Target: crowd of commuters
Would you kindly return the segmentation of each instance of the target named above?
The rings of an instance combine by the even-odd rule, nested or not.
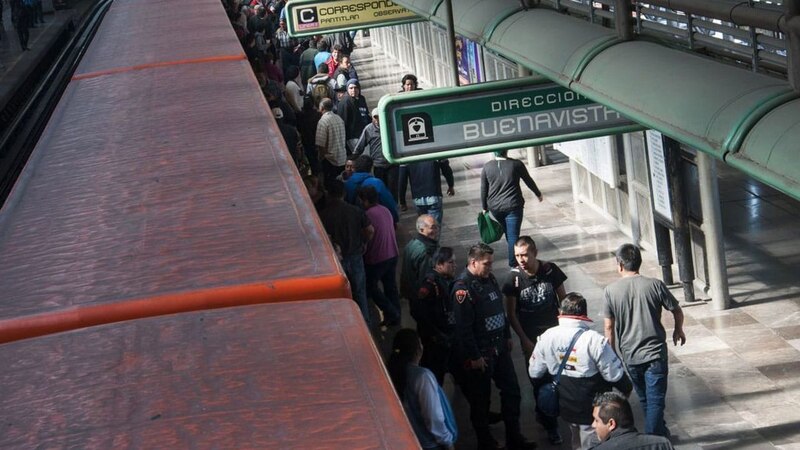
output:
[[[403,166],[394,165],[383,156],[378,111],[368,107],[350,54],[355,46],[350,32],[296,39],[286,31],[283,0],[223,1],[289,150],[350,283],[354,298],[368,326],[388,330],[401,325],[401,297],[407,300],[417,328],[397,330],[386,366],[423,448],[453,449],[459,434],[447,396],[441,388],[448,372],[468,401],[470,421],[480,449],[531,449],[537,445],[524,437],[520,424],[521,388],[514,368],[512,331],[516,334],[526,363],[530,386],[536,399],[543,387],[558,380],[560,418],[569,425],[571,448],[671,448],[664,420],[664,401],[667,385],[666,333],[659,319],[663,308],[675,315],[674,342],[684,343],[682,311],[662,282],[639,275],[641,256],[637,247],[626,243],[615,252],[621,278],[605,290],[605,336],[590,329],[585,297],[566,290],[567,275],[554,263],[540,259],[535,241],[529,236],[520,236],[524,202],[521,181],[542,201],[543,195],[523,164],[501,152],[484,166],[481,176],[481,203],[499,222],[506,236],[510,274],[502,284],[493,275],[494,249],[482,242],[470,247],[461,271],[453,248],[440,246],[443,211],[443,180],[449,197],[455,194],[453,172],[447,160],[417,162]],[[415,234],[403,249],[398,247],[396,229],[402,211],[407,210],[406,191],[408,184],[417,214]],[[536,405],[536,417],[551,444],[562,444],[557,415]],[[635,389],[645,412],[645,435],[636,431],[627,397]],[[417,78],[409,73],[400,79],[401,93],[419,89]],[[506,443],[501,444],[494,438],[490,425],[503,421]],[[499,391],[500,413],[491,412],[492,383]],[[369,300],[379,309],[379,322],[373,321]]]

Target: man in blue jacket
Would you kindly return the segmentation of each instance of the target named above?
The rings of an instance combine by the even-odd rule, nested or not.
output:
[[[355,204],[357,197],[356,193],[359,188],[363,186],[372,186],[377,191],[379,198],[379,203],[391,211],[395,224],[399,222],[399,217],[397,209],[397,205],[391,193],[382,181],[371,174],[373,163],[372,157],[366,155],[361,155],[354,160],[354,168],[355,172],[349,177],[345,185],[346,195],[346,200],[350,203]]]

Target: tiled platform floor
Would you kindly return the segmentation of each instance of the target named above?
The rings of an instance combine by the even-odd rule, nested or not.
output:
[[[800,204],[720,163],[720,182],[726,251],[733,307],[725,311],[714,311],[706,301],[685,305],[687,342],[684,347],[670,347],[670,375],[666,417],[679,449],[763,449],[767,448],[800,449],[800,283],[797,276],[800,259],[800,238],[797,234]],[[532,170],[532,174],[544,194],[545,202],[537,203],[529,192],[522,232],[534,236],[542,258],[557,262],[568,275],[567,290],[582,292],[590,302],[590,314],[600,332],[603,320],[599,314],[603,288],[618,277],[611,251],[629,238],[587,206],[573,203],[568,164],[556,164]],[[455,197],[445,199],[443,245],[455,246],[460,262],[464,261],[467,247],[477,241],[476,216],[480,209],[479,180],[481,166],[491,156],[479,155],[451,160],[456,175]],[[353,56],[369,106],[374,107],[382,95],[398,91],[403,70],[360,36]],[[533,422],[532,393],[525,379],[521,353],[517,352],[515,362],[523,391],[523,431],[545,448],[550,447],[541,428]],[[465,399],[450,383],[446,384],[458,417],[461,435],[457,448],[470,449],[475,447]],[[401,245],[413,234],[415,214],[410,211],[402,214]],[[655,253],[645,252],[644,274],[659,276]],[[494,245],[497,261],[505,261],[505,241]],[[503,263],[497,263],[494,272],[502,280],[508,273]],[[379,344],[385,349],[390,336],[378,333]],[[638,423],[642,423],[638,402],[633,399]],[[497,437],[502,439],[502,424],[494,430]],[[406,315],[404,325],[413,327],[413,320]],[[664,323],[671,327],[671,315],[665,315]],[[672,291],[680,300],[681,288]]]

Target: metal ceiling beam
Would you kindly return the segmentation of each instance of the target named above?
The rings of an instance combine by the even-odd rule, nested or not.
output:
[[[729,0],[646,0],[645,3],[687,13],[726,21],[738,25],[755,27],[767,30],[787,32],[785,13],[778,8],[770,8],[765,5],[757,7],[748,5],[747,1]]]

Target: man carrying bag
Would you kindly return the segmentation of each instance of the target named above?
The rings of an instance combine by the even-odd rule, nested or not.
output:
[[[554,398],[554,385],[544,385],[539,390],[537,404],[542,413],[559,414],[570,426],[573,449],[586,449],[600,442],[591,426],[592,421],[593,399],[596,394],[615,388],[627,396],[633,388],[623,368],[622,363],[603,335],[589,329],[586,300],[579,293],[568,293],[560,305],[559,325],[549,329],[541,336],[530,359],[529,375],[536,382],[543,382],[547,374],[554,375],[557,388],[557,403]]]

